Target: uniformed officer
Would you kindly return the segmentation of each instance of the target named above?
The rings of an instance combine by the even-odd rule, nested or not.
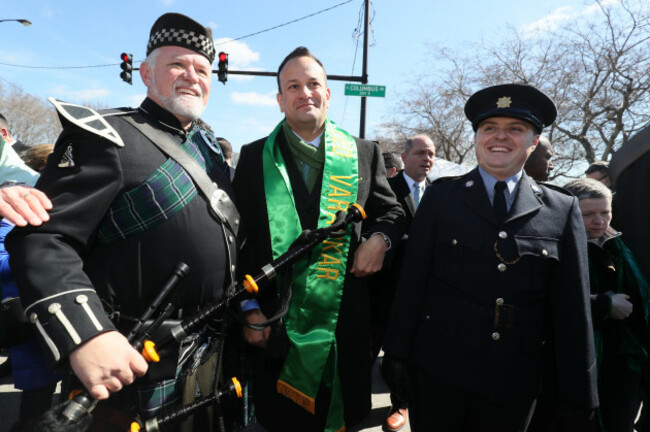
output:
[[[558,397],[568,408],[584,414],[586,419],[597,404],[593,337],[591,329],[585,236],[577,200],[562,190],[537,184],[522,171],[526,158],[538,143],[542,128],[551,124],[557,115],[555,105],[544,93],[529,85],[509,84],[486,88],[474,94],[466,103],[465,112],[475,131],[475,147],[479,167],[462,176],[437,181],[427,189],[412,225],[402,274],[388,330],[383,371],[393,389],[404,392],[402,381],[397,380],[408,364],[412,386],[410,399],[411,423],[413,431],[525,431],[539,391],[543,375],[543,348],[548,338],[553,338],[558,379]]]
[[[234,236],[231,232],[236,222],[228,196],[231,190],[225,163],[216,139],[195,124],[208,102],[211,79],[211,64],[215,56],[211,30],[183,15],[168,12],[154,23],[147,46],[147,57],[140,67],[140,74],[147,89],[147,97],[138,109],[121,109],[98,113],[90,109],[53,100],[65,127],[37,185],[53,202],[49,222],[37,227],[16,228],[7,243],[26,314],[36,328],[50,362],[55,365],[69,364],[76,375],[93,397],[102,400],[147,372],[147,363],[118,330],[128,330],[148,307],[178,263],[183,260],[191,269],[172,298],[174,306],[186,314],[196,310],[200,304],[222,296],[234,270]],[[178,357],[175,353],[150,368],[138,397],[145,417],[157,414],[159,406],[179,399],[181,383],[177,381]],[[160,147],[161,143],[183,150],[222,192],[219,207],[223,218],[216,217],[209,198],[196,185],[196,176]],[[193,337],[194,345],[185,346],[189,355],[201,345],[207,353],[215,348],[215,335],[202,332]],[[26,190],[21,197],[25,202],[41,200],[34,190]],[[134,405],[135,400],[126,398],[123,407]],[[211,387],[201,389],[209,394]]]

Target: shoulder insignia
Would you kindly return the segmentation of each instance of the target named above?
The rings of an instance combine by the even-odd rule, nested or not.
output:
[[[108,140],[120,147],[124,146],[122,139],[112,126],[110,126],[102,116],[96,111],[90,108],[57,100],[51,97],[47,99],[54,105],[60,116],[79,127],[83,129]]]
[[[533,191],[534,192],[538,194],[542,193],[542,189],[536,184],[535,183],[531,183],[531,188]]]
[[[73,158],[73,149],[71,144],[69,144],[64,153],[58,165],[59,168],[72,168],[76,166],[76,165]]]

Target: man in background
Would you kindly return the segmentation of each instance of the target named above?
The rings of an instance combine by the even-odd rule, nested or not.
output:
[[[546,182],[549,178],[551,172],[554,168],[552,160],[554,153],[552,145],[546,136],[541,135],[538,144],[535,149],[530,155],[526,161],[524,169],[530,177],[537,181]]]
[[[427,176],[433,168],[435,155],[435,145],[429,136],[421,134],[410,137],[405,141],[401,158],[404,168],[393,177],[389,179],[389,184],[405,213],[405,233],[400,243],[396,246],[390,264],[375,275],[371,276],[373,288],[371,292],[371,316],[373,324],[372,352],[374,360],[378,355],[385,335],[390,313],[401,272],[411,224],[426,187],[430,184]],[[391,407],[384,424],[384,429],[393,432],[400,430],[406,424],[408,413],[408,402],[391,392]]]

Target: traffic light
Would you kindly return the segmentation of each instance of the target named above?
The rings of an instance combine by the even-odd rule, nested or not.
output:
[[[132,69],[133,71],[132,62],[132,54],[122,53],[121,56],[122,61],[121,66],[123,72],[121,72],[120,76],[122,80],[132,85]]]
[[[218,55],[219,60],[218,67],[218,80],[225,85],[227,80],[228,70],[228,54],[224,52],[220,52]]]

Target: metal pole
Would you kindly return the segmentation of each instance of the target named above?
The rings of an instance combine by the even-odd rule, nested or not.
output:
[[[368,58],[368,49],[369,17],[369,6],[370,0],[365,0],[364,38],[363,56],[362,77],[362,84],[367,84],[368,82],[367,66]],[[361,97],[360,120],[360,128],[359,137],[363,139],[365,136],[366,103],[366,96]]]

